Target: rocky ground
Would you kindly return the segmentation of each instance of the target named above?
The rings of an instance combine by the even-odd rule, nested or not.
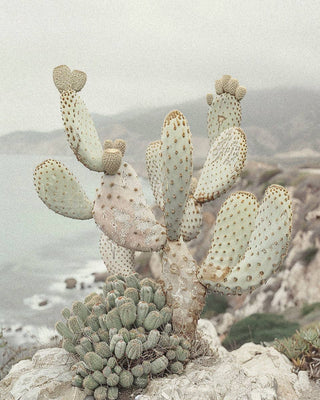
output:
[[[204,339],[211,344],[207,354],[190,362],[187,366],[183,375],[175,375],[154,379],[144,391],[122,394],[119,399],[152,400],[189,400],[197,398],[208,400],[315,400],[320,398],[320,386],[310,381],[306,372],[292,373],[292,365],[287,358],[271,347],[265,347],[251,343],[247,343],[237,350],[228,353],[221,345],[214,327],[208,320],[199,320],[199,329]],[[65,400],[92,400],[88,395],[87,399],[80,389],[71,386],[71,378],[73,374],[70,369],[74,361],[70,355],[60,348],[51,348],[38,351],[31,360],[24,360],[15,365],[10,372],[0,383],[0,400],[42,400],[46,399]]]

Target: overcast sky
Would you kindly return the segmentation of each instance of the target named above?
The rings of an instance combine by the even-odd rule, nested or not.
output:
[[[85,71],[88,76],[87,84],[81,93],[90,111],[106,115],[133,108],[170,104],[200,97],[213,90],[214,80],[225,73],[234,74],[247,89],[266,88],[282,86],[300,86],[320,89],[320,2],[316,0],[295,1],[291,0],[193,0],[114,0],[1,0],[1,92],[0,105],[1,125],[0,134],[29,129],[48,131],[62,126],[59,111],[59,95],[52,82],[52,68],[61,64]]]

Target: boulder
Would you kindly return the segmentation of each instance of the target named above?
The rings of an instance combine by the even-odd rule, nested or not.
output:
[[[74,373],[69,369],[74,362],[72,357],[64,349],[58,348],[50,348],[40,350],[33,356],[31,360],[25,360],[21,361],[12,367],[9,373],[0,383],[0,400],[72,400],[84,400],[85,396],[83,392],[77,388],[71,386],[71,380]]]

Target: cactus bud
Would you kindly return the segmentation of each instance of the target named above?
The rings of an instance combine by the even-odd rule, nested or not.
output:
[[[97,388],[96,388],[94,392],[94,399],[97,400],[105,400],[107,399],[107,395],[108,391],[106,387],[101,386]]]
[[[151,362],[151,373],[154,375],[158,374],[164,371],[167,367],[169,362],[167,358],[164,356],[162,356]]]
[[[153,296],[153,291],[152,287],[148,286],[142,286],[140,290],[140,297],[141,301],[144,301],[148,303],[151,303],[153,300],[154,294]]]
[[[96,389],[99,385],[100,384],[96,381],[95,380],[92,375],[89,375],[85,377],[83,381],[83,387],[89,389],[89,390],[93,390]]]
[[[179,374],[179,375],[183,373],[183,364],[179,361],[177,361],[173,363],[170,366],[170,371],[175,374]]]
[[[126,354],[128,358],[133,360],[137,359],[141,356],[142,352],[142,345],[141,341],[137,339],[132,339],[134,340],[130,340],[126,348]]]
[[[107,378],[107,382],[108,386],[116,386],[119,382],[119,376],[117,374],[113,373],[111,373]]]
[[[129,328],[135,322],[136,318],[136,307],[133,303],[129,302],[129,303],[122,304],[119,308],[119,313],[122,324],[124,327]]]
[[[102,358],[107,358],[111,356],[112,355],[111,344],[110,342],[110,348],[109,345],[105,342],[98,342],[100,343],[95,343],[94,346],[95,353],[96,353]]]
[[[135,366],[131,369],[131,371],[134,377],[139,377],[143,375],[144,374],[144,370],[142,365],[139,364]]]
[[[161,310],[164,306],[166,302],[166,297],[164,292],[162,288],[158,288],[155,292],[153,301],[159,310]]]
[[[131,288],[127,288],[124,293],[124,296],[133,300],[133,302],[137,305],[139,301],[139,294],[137,289],[135,288],[129,287]]]
[[[159,328],[163,323],[163,318],[159,311],[151,311],[147,316],[144,322],[144,326],[146,330],[150,331],[151,330]]]
[[[131,372],[126,370],[122,370],[119,376],[119,383],[121,387],[125,388],[129,388],[132,386],[134,379],[134,378]]]
[[[118,397],[118,387],[116,386],[112,386],[114,387],[110,387],[108,388],[108,392],[107,399],[110,400],[116,400]]]
[[[61,321],[60,321],[56,323],[55,328],[59,334],[63,337],[67,339],[74,339],[74,335],[70,329]]]
[[[77,301],[72,304],[72,310],[73,314],[77,316],[83,321],[85,321],[89,314],[89,312],[87,308],[82,302],[78,301]]]
[[[101,357],[97,354],[93,352],[89,352],[85,354],[84,359],[85,362],[89,369],[93,371],[98,370],[102,370],[103,368],[103,361]]]
[[[83,378],[79,375],[75,375],[72,379],[72,385],[77,387],[82,388],[83,380]]]
[[[102,385],[106,384],[107,380],[105,376],[104,376],[102,372],[97,370],[98,371],[94,371],[94,374],[93,372],[92,376],[100,385]]]

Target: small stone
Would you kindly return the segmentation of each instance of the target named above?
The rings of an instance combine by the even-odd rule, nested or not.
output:
[[[64,281],[66,284],[66,289],[74,289],[76,287],[77,281],[75,278],[68,278]]]

